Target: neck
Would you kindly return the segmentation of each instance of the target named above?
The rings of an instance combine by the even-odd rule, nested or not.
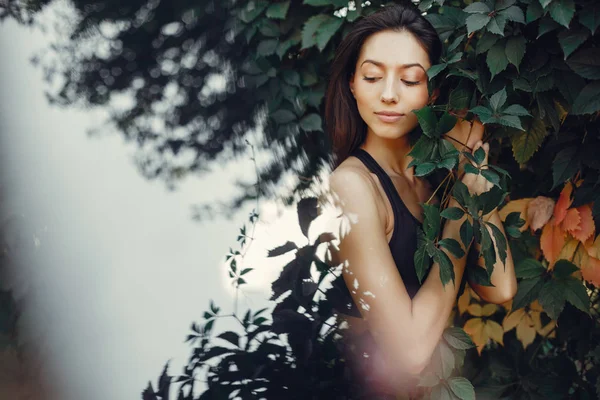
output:
[[[409,136],[408,134],[396,139],[388,139],[382,138],[368,131],[365,141],[360,147],[367,151],[377,162],[381,167],[389,173],[391,171],[398,175],[402,175],[412,180],[413,172],[413,168],[408,169],[408,165],[413,158],[407,155],[411,149],[409,142]]]

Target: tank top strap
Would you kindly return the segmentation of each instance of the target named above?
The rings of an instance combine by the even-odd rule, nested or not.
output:
[[[370,171],[374,173],[378,177],[391,204],[394,214],[395,221],[398,221],[397,209],[399,208],[414,220],[419,225],[423,225],[410,211],[401,198],[390,177],[370,154],[365,150],[361,148],[356,148],[350,155],[354,156],[360,159]],[[397,226],[397,222],[393,223]]]

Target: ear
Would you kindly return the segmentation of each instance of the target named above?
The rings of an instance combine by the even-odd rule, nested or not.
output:
[[[354,97],[354,73],[353,73],[350,78],[349,82],[349,86],[350,90]]]

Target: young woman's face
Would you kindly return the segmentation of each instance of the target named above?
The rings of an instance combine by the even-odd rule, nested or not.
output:
[[[398,32],[386,30],[372,35],[366,39],[361,49],[354,73],[349,83],[352,92],[356,100],[359,113],[367,125],[369,134],[374,134],[385,139],[396,139],[404,136],[418,125],[417,116],[410,111],[426,106],[428,99],[427,76],[426,71],[430,66],[429,56],[412,34],[406,31]],[[380,113],[399,113],[399,116],[385,116]]]

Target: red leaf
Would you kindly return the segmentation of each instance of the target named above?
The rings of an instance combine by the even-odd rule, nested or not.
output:
[[[564,230],[571,231],[578,229],[581,221],[581,218],[579,212],[576,208],[572,208],[568,210],[567,211],[566,215],[562,223],[562,226]]]
[[[590,236],[594,234],[595,230],[595,226],[592,214],[591,206],[587,205],[582,206],[575,208],[579,213],[581,221],[577,228],[569,231],[573,237],[581,241],[581,242],[585,242]]]
[[[560,194],[559,198],[555,206],[554,211],[554,219],[555,217],[554,224],[556,225],[561,223],[565,217],[568,209],[572,203],[571,194],[573,189],[571,183],[567,182],[564,187]]]
[[[551,264],[555,261],[565,243],[565,233],[560,226],[555,223],[549,223],[544,226],[540,240],[540,246],[545,257]]]

